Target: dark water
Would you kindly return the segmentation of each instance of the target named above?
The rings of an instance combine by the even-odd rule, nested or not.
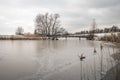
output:
[[[41,41],[0,41],[0,80],[80,80],[82,74],[82,80],[95,80],[95,76],[96,78],[96,80],[100,80],[101,76],[101,53],[104,54],[103,55],[102,66],[102,78],[108,70],[115,65],[115,61],[114,60],[111,56],[112,54],[117,52],[119,50],[112,44],[105,44],[105,43],[98,41],[89,41],[85,40],[71,39],[66,40],[64,39],[60,39],[62,40],[54,41],[49,40]],[[80,54],[84,54],[85,58],[86,57],[84,61],[81,62],[79,59],[78,55],[82,55]],[[103,43],[103,48],[102,52],[101,51],[100,46],[101,43]],[[94,54],[94,49],[96,49],[97,53]],[[82,73],[81,70],[81,63],[82,65]]]

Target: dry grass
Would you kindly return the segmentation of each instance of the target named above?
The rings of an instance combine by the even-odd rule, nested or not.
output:
[[[43,38],[43,37],[36,35],[0,35],[0,40],[42,40]]]
[[[100,38],[101,41],[105,41],[114,42],[120,42],[120,33],[114,34],[115,33],[110,33],[112,34],[108,36],[108,35]]]

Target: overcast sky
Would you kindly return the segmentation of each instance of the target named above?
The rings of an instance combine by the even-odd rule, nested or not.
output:
[[[18,26],[22,26],[24,28],[25,32],[32,32],[33,34],[34,28],[34,22],[36,15],[40,13],[43,14],[47,12],[52,13],[59,13],[61,17],[60,18],[62,27],[66,28],[69,32],[74,32],[86,29],[90,29],[90,28],[92,24],[92,19],[94,18],[96,19],[97,27],[100,28],[106,27],[110,27],[113,25],[115,25],[120,26],[120,0],[0,0],[0,34],[14,34],[16,29]]]

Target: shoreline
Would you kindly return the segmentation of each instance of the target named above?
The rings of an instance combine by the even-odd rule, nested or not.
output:
[[[118,52],[111,55],[111,56],[115,61],[115,66],[114,66],[107,71],[107,72],[102,79],[103,80],[120,80],[120,75],[119,77],[120,71],[120,52]],[[120,46],[117,46],[120,44],[115,44],[119,42],[115,42],[112,44],[114,44],[118,47],[120,47]],[[109,42],[111,43],[113,42]]]

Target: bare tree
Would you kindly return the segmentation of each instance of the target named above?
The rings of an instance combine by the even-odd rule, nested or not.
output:
[[[16,35],[22,35],[24,31],[25,30],[21,27],[18,27],[16,30]]]
[[[59,35],[65,36],[68,32],[64,29],[66,28],[59,28],[59,30],[57,32],[58,36]]]
[[[60,29],[60,19],[59,21],[60,15],[58,14],[50,14],[50,16],[47,12],[46,14],[39,14],[36,16],[35,23],[35,34],[40,34],[48,37],[52,36],[50,37],[55,37],[58,33]]]

